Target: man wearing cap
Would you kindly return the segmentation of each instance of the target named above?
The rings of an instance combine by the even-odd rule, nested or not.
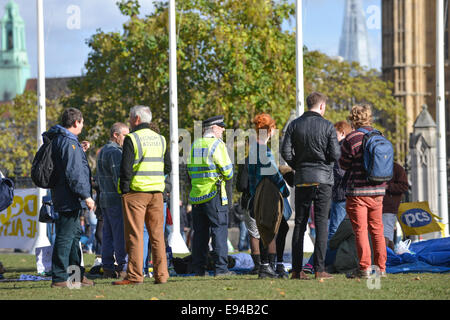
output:
[[[194,234],[192,248],[192,261],[195,274],[199,276],[204,276],[207,259],[209,238],[212,237],[213,254],[215,265],[215,276],[229,275],[234,274],[229,271],[227,266],[228,250],[227,240],[228,236],[228,200],[224,182],[233,178],[233,165],[228,155],[225,143],[221,140],[225,127],[223,116],[215,116],[203,121],[203,137],[195,140],[191,148],[188,171],[192,187],[189,197],[189,201],[192,205],[192,213]]]

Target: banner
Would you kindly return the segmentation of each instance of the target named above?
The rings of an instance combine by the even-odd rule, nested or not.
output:
[[[0,212],[0,248],[6,248],[27,250],[31,250],[36,240],[37,235],[38,215],[37,201],[38,193],[38,189],[16,189],[15,192],[14,200],[11,206]]]
[[[436,232],[442,232],[443,228],[443,224],[434,220],[437,219],[442,220],[439,216],[432,214],[427,201],[422,202],[401,203],[399,207],[397,216],[403,232],[405,236],[415,235],[419,235],[427,233]]]

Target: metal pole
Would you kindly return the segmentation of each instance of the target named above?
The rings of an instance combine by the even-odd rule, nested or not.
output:
[[[173,253],[188,253],[189,251],[184,240],[181,236],[180,229],[180,212],[179,204],[180,200],[179,185],[179,154],[178,139],[179,135],[178,130],[178,118],[177,95],[177,64],[176,55],[177,51],[176,38],[176,5],[175,0],[169,0],[169,55],[170,97],[170,150],[172,169],[171,176],[172,190],[170,194],[170,206],[173,223],[173,230],[169,238],[169,244]]]
[[[444,50],[444,0],[436,0],[436,112],[438,127],[438,178],[438,215],[442,218],[442,222],[445,225],[444,236],[448,238],[448,194],[446,156],[446,141],[445,118],[445,85]]]
[[[37,10],[37,32],[38,54],[38,83],[37,87],[38,101],[37,136],[37,145],[38,149],[43,143],[42,134],[46,129],[46,106],[45,99],[46,101],[45,86],[45,62],[44,39],[44,30],[43,7],[43,0],[36,0]],[[37,222],[37,239],[30,253],[34,254],[36,248],[51,245],[47,236],[47,224],[43,223]],[[42,205],[42,199],[46,193],[44,189],[38,188],[37,210],[39,211]]]
[[[297,117],[301,116],[304,112],[304,104],[303,67],[303,51],[302,18],[302,0],[296,0],[296,113]]]

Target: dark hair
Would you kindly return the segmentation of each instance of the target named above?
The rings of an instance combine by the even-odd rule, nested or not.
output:
[[[316,104],[323,102],[327,103],[328,98],[327,96],[319,92],[313,92],[307,97],[306,101],[308,109],[312,109]]]
[[[65,128],[69,128],[73,127],[76,121],[81,121],[83,118],[81,111],[75,108],[69,108],[65,110],[64,111],[61,118],[61,125]]]

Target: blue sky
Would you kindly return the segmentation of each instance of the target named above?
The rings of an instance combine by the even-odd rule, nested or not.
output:
[[[89,50],[85,41],[100,28],[104,31],[120,31],[126,19],[121,15],[116,5],[116,0],[44,0],[45,38],[45,49],[46,55],[45,68],[47,77],[60,77],[80,75],[88,56]],[[319,50],[329,55],[334,56],[338,54],[339,43],[344,15],[344,8],[345,0],[303,0],[303,27],[304,43],[310,50]],[[371,48],[372,62],[372,67],[380,69],[381,65],[381,0],[362,0],[368,23],[369,40]],[[26,38],[29,62],[31,67],[31,75],[34,79],[37,75],[37,57],[36,0],[14,0],[19,6],[20,13],[26,24]],[[141,15],[152,13],[153,8],[153,0],[141,0]],[[4,7],[10,0],[0,0],[0,16],[4,15]],[[285,26],[294,28],[296,21],[292,21]]]

